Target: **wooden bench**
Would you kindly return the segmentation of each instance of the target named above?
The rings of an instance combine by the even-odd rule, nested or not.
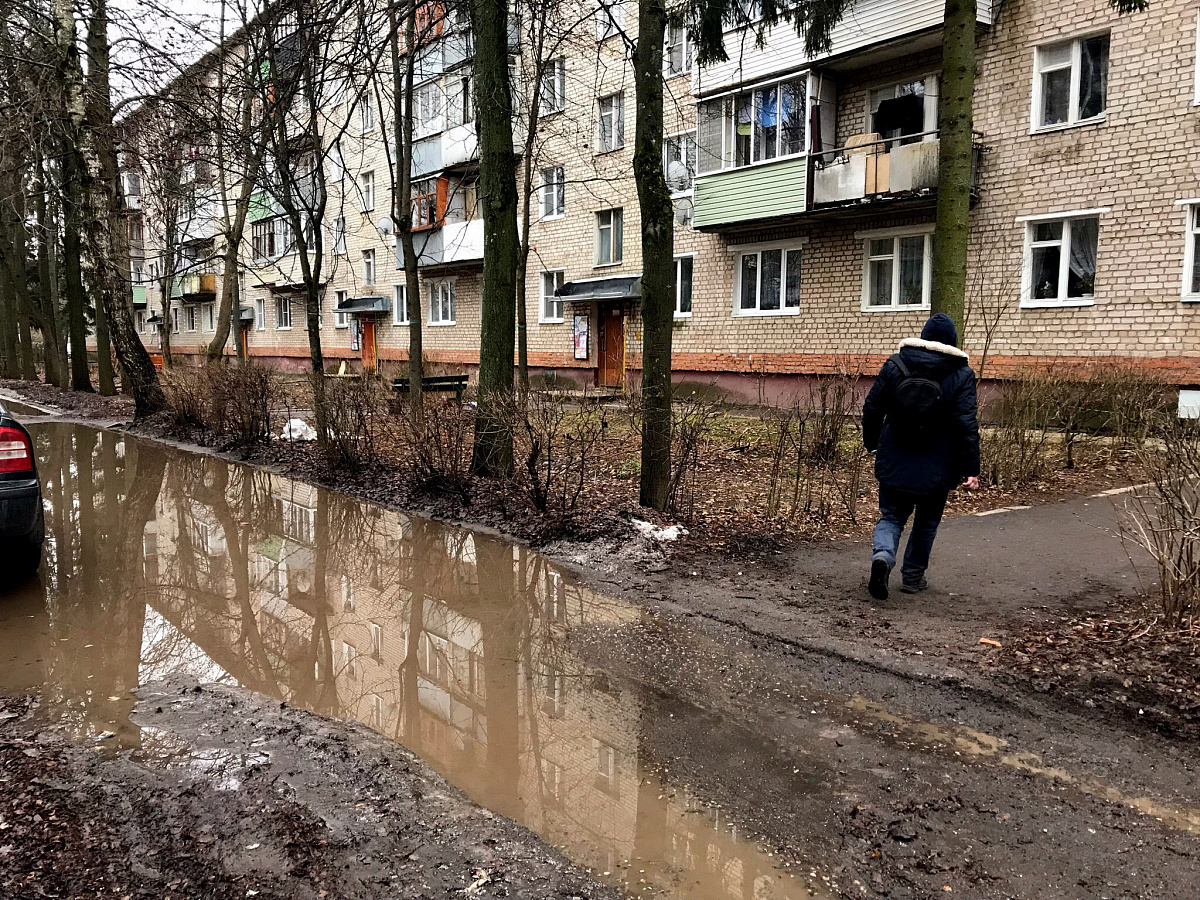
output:
[[[456,396],[456,400],[461,401],[462,395],[468,384],[468,375],[446,375],[444,376],[426,376],[421,379],[422,393],[453,392]],[[398,377],[393,379],[392,390],[398,393],[410,393],[410,379],[406,377]]]

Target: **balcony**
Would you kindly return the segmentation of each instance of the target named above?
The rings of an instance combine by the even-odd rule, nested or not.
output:
[[[180,299],[186,302],[205,302],[215,299],[216,289],[216,273],[189,273],[178,277],[174,282],[171,293],[172,299]]]
[[[939,141],[936,131],[913,136],[907,144],[893,140],[882,140],[875,134],[860,135],[846,147],[811,156],[811,212],[832,208],[855,207],[865,203],[930,200],[935,196],[939,181]],[[981,148],[977,140],[974,150],[972,169],[972,191],[976,185]]]
[[[441,134],[441,165],[444,169],[478,161],[479,153],[477,131],[474,123],[469,123],[449,129]]]
[[[138,285],[132,285],[132,302],[134,307],[145,307],[147,304],[147,289],[145,285]]]
[[[741,225],[755,221],[793,217],[804,213],[807,208],[808,156],[800,156],[716,172],[696,177],[694,187],[694,211],[693,226],[699,230],[719,230],[725,226]]]
[[[413,238],[418,267],[424,269],[434,267],[460,267],[483,263],[483,223],[481,217],[470,221],[447,222],[441,228],[414,232]],[[397,268],[403,268],[403,249],[401,243],[397,241]]]

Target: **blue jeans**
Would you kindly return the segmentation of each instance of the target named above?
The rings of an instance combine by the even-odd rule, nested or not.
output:
[[[895,566],[901,534],[911,515],[913,522],[901,570],[904,583],[918,585],[928,566],[931,552],[949,493],[916,494],[880,484],[879,489],[880,518],[874,533],[873,559],[883,557],[891,569]]]

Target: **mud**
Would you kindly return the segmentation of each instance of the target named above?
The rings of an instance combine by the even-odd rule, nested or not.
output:
[[[284,896],[376,896],[381,877],[401,896],[449,896],[468,889],[476,869],[505,872],[490,896],[608,896],[605,891],[677,898],[909,897],[1142,898],[1200,896],[1195,748],[1042,695],[1013,691],[980,669],[976,630],[1004,635],[1029,603],[1013,589],[980,587],[1005,581],[1005,554],[1023,550],[1025,567],[1046,569],[1046,586],[1079,582],[1021,528],[976,576],[966,601],[936,590],[916,604],[864,605],[851,544],[755,561],[687,559],[615,543],[622,556],[579,543],[556,546],[592,583],[524,547],[333,494],[272,473],[88,428],[36,424],[53,543],[40,581],[5,602],[0,634],[0,689],[37,705],[0,724],[0,742],[35,741],[93,789],[152,798],[143,804],[63,806],[60,819],[113,830],[98,872],[147,850],[173,861],[130,893],[189,880],[195,897],[255,889]],[[1073,508],[1042,525],[1096,541],[1075,558],[1105,590],[1119,589],[1121,573],[1094,519]],[[35,773],[0,782],[0,815],[26,817]],[[37,871],[37,859],[0,855],[0,879]],[[996,534],[952,531],[945,543],[965,554]],[[435,869],[403,851],[423,835]],[[136,826],[141,846],[120,837]]]

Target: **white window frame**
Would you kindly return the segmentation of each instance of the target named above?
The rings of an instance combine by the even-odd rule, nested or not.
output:
[[[292,330],[292,320],[291,297],[285,294],[281,294],[276,297],[276,330]],[[286,320],[286,324],[280,324]]]
[[[674,319],[686,319],[692,316],[695,303],[694,278],[695,274],[694,267],[696,253],[679,254],[674,257],[675,273],[675,296]],[[686,311],[681,311],[682,262],[685,258],[691,260],[692,267],[690,281],[692,286],[691,297],[692,308]]]
[[[692,70],[694,52],[686,24],[682,23],[673,23],[669,21],[666,26],[663,55],[663,70],[665,78],[674,78],[690,74]],[[670,64],[671,50],[677,46],[682,46],[682,67],[677,70],[673,69]]]
[[[1196,29],[1195,52],[1194,67],[1195,71],[1194,78],[1194,89],[1193,106],[1200,106],[1200,12],[1197,12]]]
[[[623,31],[625,22],[625,10],[623,0],[596,0],[596,41],[602,42]]]
[[[407,285],[403,283],[393,284],[393,299],[392,322],[392,326],[406,326],[410,325],[407,307]]]
[[[735,245],[728,247],[728,251],[733,257],[734,274],[733,279],[732,314],[734,318],[773,317],[771,316],[799,316],[802,305],[803,296],[795,307],[787,307],[787,257],[789,251],[799,251],[801,255],[801,272],[804,265],[804,249],[807,243],[806,238],[783,241]],[[762,251],[781,250],[780,289],[780,308],[776,310],[761,310],[761,282],[762,268],[761,257]],[[759,260],[756,267],[758,282],[756,286],[756,309],[741,309],[741,257],[752,253],[758,254]]]
[[[565,269],[546,269],[539,272],[539,302],[538,311],[540,324],[559,324],[565,322],[565,299],[546,294],[546,276],[554,276],[557,282],[556,291],[565,281]],[[555,303],[558,308],[558,316],[548,315],[549,303]]]
[[[179,313],[179,309],[177,305],[171,308],[171,334],[180,334]]]
[[[543,73],[540,88],[539,116],[553,115],[564,111],[566,106],[566,62],[565,57],[559,57],[550,61]],[[553,93],[548,96],[548,88],[552,89]]]
[[[216,328],[215,305],[214,301],[202,305],[202,324],[204,332],[215,333]]]
[[[376,267],[376,256],[374,248],[362,250],[362,276],[364,285],[374,286],[377,274]]]
[[[145,333],[146,329],[146,313],[142,310],[137,310],[135,315],[136,329],[139,333]]]
[[[782,161],[802,158],[808,153],[812,140],[807,112],[810,108],[809,97],[812,86],[810,73],[800,72],[790,76],[699,102],[697,106],[697,124],[695,132],[697,141],[697,156],[696,177],[701,178],[729,171],[747,169],[757,166],[773,165]],[[784,84],[801,81],[804,85],[805,95],[804,108],[806,115],[801,149],[795,153],[784,154],[779,152],[771,159],[753,160],[753,138],[750,160],[740,166],[737,162],[737,151],[734,136],[738,98],[750,93],[752,105],[754,93],[774,89],[779,92]],[[721,145],[720,166],[700,173],[701,148],[700,127],[707,105],[721,104]],[[781,127],[776,138],[778,150],[782,149],[783,136]]]
[[[359,101],[358,107],[360,132],[364,134],[371,132],[375,126],[374,106],[372,97],[369,92],[364,92]]]
[[[924,91],[922,95],[924,106],[923,131],[920,135],[909,135],[908,139],[918,138],[922,141],[932,141],[938,139],[938,105],[940,90],[941,70],[933,70],[907,78],[895,79],[868,85],[865,95],[865,130],[870,130],[872,125],[873,107],[873,96],[879,92],[890,88],[893,92],[905,85],[922,82]],[[906,137],[882,138],[893,146],[901,143]]]
[[[920,225],[856,232],[854,236],[862,242],[863,256],[861,298],[860,308],[862,312],[873,313],[879,312],[884,313],[929,310],[931,303],[932,271],[932,238],[935,226],[931,223]],[[918,304],[899,304],[900,262],[900,238],[924,236],[922,279],[922,302]],[[891,304],[870,306],[870,262],[881,257],[871,257],[870,245],[873,240],[893,239]]]
[[[1045,42],[1035,47],[1033,57],[1033,85],[1031,93],[1030,134],[1050,132],[1100,123],[1106,120],[1109,99],[1105,97],[1105,109],[1100,114],[1083,119],[1079,118],[1079,92],[1081,73],[1081,44],[1092,38],[1109,36],[1109,64],[1111,70],[1111,31],[1103,29]],[[1069,67],[1071,72],[1068,117],[1066,122],[1049,125],[1041,124],[1044,96],[1044,75],[1048,72],[1060,70],[1069,66],[1062,65],[1047,69],[1042,67],[1042,54],[1048,50],[1069,43],[1071,50]]]
[[[429,319],[428,324],[432,327],[446,327],[456,325],[455,279],[444,279],[429,282]],[[448,291],[449,319],[441,318],[445,298],[442,293]],[[434,319],[435,307],[435,301],[439,318]]]
[[[1073,298],[1066,296],[1070,253],[1071,220],[1086,218],[1103,219],[1103,215],[1111,211],[1111,207],[1103,207],[1018,217],[1018,221],[1024,229],[1021,290],[1019,307],[1024,309],[1072,308],[1093,306],[1095,302],[1095,293],[1081,297]],[[1063,221],[1063,231],[1058,243],[1064,248],[1065,252],[1060,252],[1059,298],[1034,299],[1032,295],[1033,227],[1039,223]],[[1097,237],[1097,255],[1099,255],[1099,231]],[[1097,276],[1100,269],[1097,263]]]
[[[1180,299],[1187,303],[1200,303],[1200,292],[1194,292],[1190,290],[1193,268],[1200,263],[1200,254],[1196,253],[1195,243],[1200,234],[1200,197],[1177,201],[1176,205],[1182,209],[1184,214],[1184,257]]]
[[[342,305],[348,296],[348,291],[344,290],[337,290],[335,293],[335,329],[345,329],[349,327],[349,313],[337,311],[337,308]]]
[[[565,170],[563,166],[549,166],[541,170],[541,185],[539,191],[539,202],[540,220],[547,221],[565,218]],[[553,205],[554,212],[550,213],[546,212],[548,197]],[[547,179],[547,173],[554,173],[553,181]]]
[[[421,139],[442,131],[442,94],[440,82],[434,80],[418,86],[413,90],[413,139]]]
[[[671,189],[669,179],[668,186],[671,191],[671,196],[675,198],[693,195],[698,163],[698,149],[696,131],[692,130],[666,135],[663,143],[664,161],[664,175],[666,175],[668,146],[673,142],[679,142],[681,149],[681,160],[690,173],[690,182],[688,188],[680,190]]]
[[[264,296],[259,296],[255,298],[255,325],[257,331],[266,331],[266,308]]]
[[[375,182],[373,169],[359,173],[358,180],[359,196],[362,212],[367,213],[373,211],[375,206]]]
[[[193,333],[198,331],[198,310],[195,304],[188,304],[186,307],[186,332]]]
[[[343,256],[347,254],[347,225],[345,216],[339,216],[334,220],[333,233],[333,251],[335,255]]]
[[[624,91],[618,92],[598,98],[597,103],[597,154],[602,154],[615,152],[624,149]],[[606,146],[604,139],[604,125],[605,119],[611,117],[611,130],[612,142],[611,146]],[[611,102],[612,106],[610,110],[606,112],[605,105]]]
[[[595,223],[594,244],[594,268],[599,268],[620,265],[623,261],[623,207],[619,208],[612,208],[596,211],[594,218]],[[600,234],[606,228],[612,230],[612,237],[610,241],[610,259],[606,261],[600,258]],[[621,239],[619,243],[616,239],[616,226],[617,216],[621,222]],[[601,225],[601,217],[601,216],[608,213],[610,217],[608,225]]]

